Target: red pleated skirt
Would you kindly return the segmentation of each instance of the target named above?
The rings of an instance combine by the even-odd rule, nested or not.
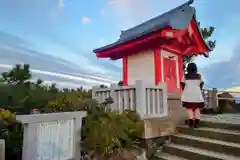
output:
[[[200,109],[204,108],[204,102],[182,102],[182,106],[186,108],[187,109],[193,109],[194,110],[198,108]]]

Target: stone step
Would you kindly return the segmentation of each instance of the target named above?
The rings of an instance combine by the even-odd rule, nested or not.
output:
[[[150,160],[187,160],[189,159],[184,159],[186,158],[176,156],[161,152],[158,153],[154,156],[155,157]]]
[[[240,158],[240,157],[229,155],[221,153],[213,152],[208,150],[192,147],[185,145],[181,145],[170,143],[171,144],[164,145],[163,150],[164,154],[165,153],[179,157],[182,157],[186,159],[197,160],[239,160]]]
[[[233,130],[240,131],[240,124],[228,123],[223,122],[225,123],[220,122],[222,123],[218,122],[203,121],[202,120],[200,124],[202,128],[203,127],[216,128],[222,129]]]
[[[239,143],[240,145],[240,132],[236,131],[223,129],[213,128],[201,127],[197,129],[189,128],[188,126],[184,125],[179,125],[181,126],[177,126],[177,129],[178,133],[183,134],[190,135],[198,137],[202,137],[212,139],[226,141],[235,143]]]
[[[240,144],[230,142],[226,141],[223,141],[206,138],[193,136],[189,135],[182,134],[178,134],[176,135],[171,137],[171,142],[175,144],[185,145],[198,148],[205,149],[216,152],[225,153],[230,154],[236,156],[240,156]]]

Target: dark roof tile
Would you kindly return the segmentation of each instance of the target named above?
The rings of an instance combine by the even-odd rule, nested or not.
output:
[[[186,28],[195,14],[195,8],[190,6],[193,2],[193,0],[189,0],[189,1],[165,13],[149,20],[125,31],[122,31],[119,40],[113,43],[106,46],[104,46],[93,51],[96,53],[115,46],[132,40],[158,30],[168,26],[172,27],[174,29],[182,29]]]
[[[141,24],[122,32],[120,36],[120,41],[128,40],[136,37],[150,33],[153,31],[158,30],[167,26],[170,26],[175,29],[184,29],[189,23],[195,13],[195,9],[193,7],[189,6],[192,2],[192,0],[190,1],[185,3],[163,14],[153,18]]]

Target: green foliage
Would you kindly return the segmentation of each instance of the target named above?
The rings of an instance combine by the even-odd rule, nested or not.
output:
[[[101,84],[100,87],[101,88],[109,88],[105,85]]]
[[[0,139],[4,139],[6,144],[6,159],[22,160],[21,159],[21,153],[23,138],[22,126],[16,121],[15,114],[12,114],[10,111],[2,109],[0,111]]]
[[[0,98],[0,107],[4,108],[8,108],[12,112],[28,114],[33,108],[38,109],[42,112],[52,112],[69,111],[76,110],[73,108],[69,108],[69,106],[72,107],[72,101],[78,101],[75,99],[82,99],[91,98],[91,92],[83,89],[84,88],[80,87],[76,90],[64,89],[61,91],[57,88],[55,83],[49,86],[44,85],[44,80],[38,79],[35,83],[30,81],[30,79],[32,76],[30,70],[30,66],[26,64],[24,65],[16,65],[13,69],[8,72],[2,73],[1,81],[3,83],[0,87],[0,94],[2,95]]]
[[[57,99],[52,101],[49,101],[47,105],[45,107],[44,112],[48,113],[57,112],[64,112],[71,111],[72,109],[71,105],[72,107],[71,101],[66,98],[66,96],[60,96],[62,97],[57,97]]]
[[[126,149],[130,147],[137,142],[137,137],[143,132],[143,125],[136,113],[131,111],[126,111],[120,114],[120,113],[109,110],[107,106],[113,103],[112,97],[107,98],[104,103],[99,104],[94,100],[92,98],[91,90],[84,90],[82,86],[75,90],[66,88],[62,90],[57,89],[55,83],[49,86],[45,85],[43,81],[39,79],[35,82],[30,82],[31,74],[29,69],[29,65],[16,65],[13,69],[8,72],[4,72],[1,79],[3,84],[0,88],[0,106],[3,108],[0,113],[0,126],[1,131],[0,138],[5,139],[7,148],[6,153],[8,159],[21,160],[22,134],[22,128],[21,124],[17,123],[15,119],[15,114],[29,114],[32,109],[37,109],[44,113],[61,112],[78,111],[82,110],[87,111],[88,115],[83,121],[83,129],[82,133],[83,145],[82,145],[87,153],[93,151],[98,154],[108,154],[117,150]],[[101,88],[107,88],[103,84]]]
[[[42,111],[48,113],[55,112],[66,112],[82,110],[86,110],[86,108],[90,107],[97,104],[96,101],[91,99],[91,94],[90,94],[86,91],[83,90],[82,92],[74,92],[76,91],[70,92],[61,92],[57,93],[55,99],[51,101],[48,102],[46,106],[45,104],[44,111]]]
[[[119,81],[118,84],[118,86],[123,86],[123,81]]]
[[[214,49],[216,45],[216,40],[212,41],[214,40],[210,40],[207,38],[210,38],[214,32],[215,28],[212,26],[208,27],[210,28],[201,28],[200,30],[204,39],[207,40],[208,45],[212,48]]]
[[[113,97],[108,97],[108,99],[107,97],[103,103],[105,105],[113,104],[114,102],[112,98]]]
[[[29,114],[33,108],[38,109],[42,112],[53,112],[69,110],[71,111],[76,108],[71,108],[74,104],[83,105],[87,103],[85,99],[91,98],[91,92],[85,90],[81,87],[77,90],[69,90],[66,92],[61,91],[56,88],[56,83],[49,86],[43,84],[43,81],[39,79],[35,83],[30,81],[31,76],[32,78],[29,65],[16,65],[13,69],[8,72],[1,73],[0,100],[0,108],[2,108],[0,114],[0,138],[5,139],[6,143],[6,159],[13,160],[21,160],[22,134],[22,129],[21,125],[15,121],[15,114]],[[76,97],[80,98],[85,102],[78,103]],[[72,97],[71,101],[68,100],[69,97]],[[60,105],[55,105],[56,102]],[[67,107],[70,106],[70,108]]]
[[[144,122],[140,120],[140,116],[134,111],[129,110],[125,110],[125,112],[123,114],[129,119],[131,123],[129,123],[129,125],[131,129],[130,129],[127,131],[126,131],[129,137],[131,137],[133,139],[137,139],[138,136],[139,138],[142,134],[144,129],[143,123]],[[130,126],[131,125],[133,126]]]
[[[28,64],[24,64],[22,67],[20,64],[17,64],[11,71],[2,73],[2,80],[3,82],[7,82],[9,84],[23,84],[29,82],[30,78],[31,78],[30,67]]]
[[[210,28],[200,28],[201,33],[203,37],[208,44],[212,49],[214,49],[216,45],[216,40],[209,40],[214,32],[215,28],[212,26],[208,27]],[[184,71],[186,67],[186,64],[193,62],[196,55],[187,55],[183,57],[183,63],[184,67],[183,65]],[[199,28],[200,26],[200,21],[198,24]]]
[[[117,112],[111,111],[107,109],[103,106],[95,107],[95,112],[88,113],[88,115],[85,119],[83,127],[83,142],[82,147],[89,152],[93,151],[94,152],[99,155],[106,155],[118,150],[130,148],[137,142],[137,138],[142,134],[143,130],[143,126],[142,122],[136,113],[132,111],[126,111],[121,114]]]

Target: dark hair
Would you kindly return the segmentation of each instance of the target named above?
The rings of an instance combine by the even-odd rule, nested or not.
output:
[[[187,66],[187,72],[190,73],[196,73],[197,71],[197,65],[194,63],[189,63]]]

